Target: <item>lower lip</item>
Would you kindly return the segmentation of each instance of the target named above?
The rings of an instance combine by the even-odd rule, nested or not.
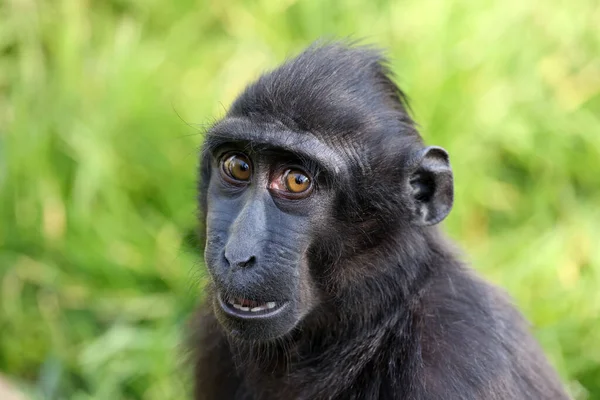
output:
[[[288,307],[289,302],[278,302],[275,308],[256,312],[252,312],[239,310],[235,308],[230,304],[224,301],[219,292],[217,296],[221,309],[228,315],[240,319],[253,320],[257,320],[271,318],[276,316]]]

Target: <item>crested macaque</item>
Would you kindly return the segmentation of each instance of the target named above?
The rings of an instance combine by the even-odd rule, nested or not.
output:
[[[209,282],[206,297],[191,325],[196,400],[381,399],[438,400],[512,400],[565,399],[569,398],[525,321],[504,292],[484,280],[460,259],[437,225],[449,214],[454,200],[453,175],[447,152],[443,148],[425,145],[408,111],[406,96],[394,83],[388,62],[379,49],[340,42],[317,43],[248,86],[219,121],[207,131],[201,154],[199,187],[200,223]]]

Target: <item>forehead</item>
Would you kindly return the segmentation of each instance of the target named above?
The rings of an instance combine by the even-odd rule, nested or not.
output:
[[[255,122],[243,117],[228,117],[215,125],[206,135],[205,147],[209,152],[220,146],[232,143],[247,143],[272,150],[286,151],[314,161],[325,169],[335,174],[343,174],[348,172],[348,163],[339,150],[338,146],[325,142],[309,132],[300,132],[294,131],[279,123],[271,122]]]

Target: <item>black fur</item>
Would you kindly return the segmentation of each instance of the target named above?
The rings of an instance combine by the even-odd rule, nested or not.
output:
[[[447,215],[452,204],[452,177],[446,153],[440,148],[425,147],[407,111],[406,97],[393,83],[384,59],[377,50],[338,43],[315,45],[248,87],[233,104],[226,117],[209,132],[202,160],[200,188],[201,220],[207,236],[207,262],[213,283],[208,289],[208,300],[192,324],[192,346],[195,351],[195,399],[205,399],[412,399],[567,399],[559,379],[531,335],[527,324],[502,291],[480,279],[459,259],[435,225]],[[315,156],[319,177],[314,202],[301,211],[286,204],[272,208],[298,226],[297,241],[307,245],[296,251],[273,241],[277,256],[264,249],[265,266],[253,278],[267,283],[239,280],[246,291],[289,294],[298,307],[281,325],[263,326],[238,339],[241,328],[219,314],[215,291],[232,284],[218,260],[242,211],[228,212],[224,204],[238,204],[238,196],[222,202],[210,198],[221,195],[215,187],[215,165],[209,150],[230,139],[243,139],[258,155],[264,143],[288,152],[294,146],[307,150],[299,158]],[[288,279],[283,267],[274,276],[268,275],[286,259],[295,260]],[[278,238],[292,233],[267,221],[268,229],[280,229]],[[283,275],[285,283],[270,285]],[[270,207],[273,200],[266,199],[263,207]],[[293,275],[299,283],[290,284]]]

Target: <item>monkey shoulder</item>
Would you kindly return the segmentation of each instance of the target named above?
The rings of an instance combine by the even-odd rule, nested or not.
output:
[[[412,335],[415,339],[413,357],[413,374],[414,380],[411,384],[414,399],[534,399],[568,399],[560,385],[560,380],[546,360],[542,350],[532,335],[526,321],[504,291],[478,277],[474,272],[466,268],[460,267],[454,270],[437,275],[422,291],[414,309]]]

